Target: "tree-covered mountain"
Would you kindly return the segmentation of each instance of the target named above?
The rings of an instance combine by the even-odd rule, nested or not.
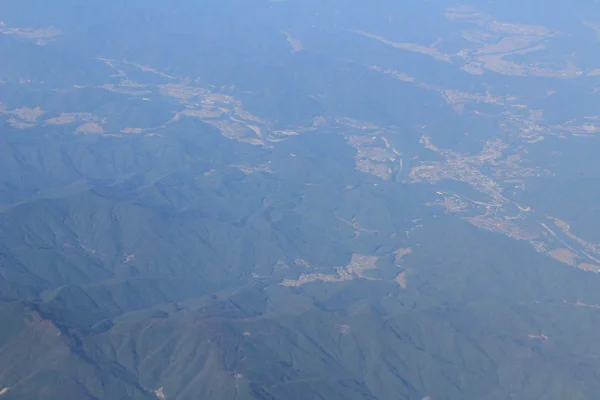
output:
[[[594,336],[600,325],[600,252],[597,201],[600,166],[595,155],[599,139],[597,34],[600,30],[599,6],[592,1],[552,7],[537,1],[495,3],[314,1],[89,1],[4,1],[0,5],[0,380],[0,399],[379,399],[592,399],[599,391],[600,350]]]

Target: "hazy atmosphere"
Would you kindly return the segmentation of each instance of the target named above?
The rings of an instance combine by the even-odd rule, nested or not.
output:
[[[165,400],[509,400],[600,399],[600,115],[600,1],[470,0],[176,0],[1,0],[0,5],[0,400]]]

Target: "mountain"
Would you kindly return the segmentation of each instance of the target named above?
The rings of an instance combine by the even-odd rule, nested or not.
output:
[[[0,378],[0,399],[409,399],[591,399],[599,392],[600,349],[594,337],[600,326],[598,198],[599,90],[600,62],[595,51],[600,35],[599,5],[594,2],[454,2],[442,0],[396,2],[322,1],[87,1],[4,0],[0,5]]]

